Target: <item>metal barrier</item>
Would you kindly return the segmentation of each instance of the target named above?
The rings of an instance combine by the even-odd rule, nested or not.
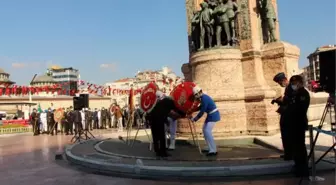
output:
[[[335,174],[336,172],[336,139],[336,133],[332,126],[332,128],[331,131],[323,130],[316,127],[314,127],[311,125],[309,125],[308,130],[309,130],[310,144],[310,159],[312,176],[311,179],[313,181],[323,181],[324,179],[316,176],[316,165],[321,161],[323,161],[334,164],[335,166]],[[314,135],[313,131],[316,131],[318,135],[320,133],[328,135],[332,137],[333,139],[333,143],[331,147],[317,160],[315,162],[315,146],[316,140],[314,140]],[[335,162],[327,161],[323,160],[323,158],[332,150],[334,150],[335,160]]]

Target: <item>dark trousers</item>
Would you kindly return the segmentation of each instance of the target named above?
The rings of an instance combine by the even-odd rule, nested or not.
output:
[[[54,134],[54,131],[57,136],[57,133],[58,123],[56,122],[51,122],[49,123],[48,124],[48,133],[52,135]]]
[[[38,120],[32,122],[33,129],[33,133],[34,135],[38,135],[40,132],[40,125],[38,121]]]
[[[93,128],[96,129],[100,128],[99,127],[99,122],[98,124],[99,120],[97,119],[95,119],[93,124]]]
[[[92,130],[92,120],[85,120],[85,130]]]
[[[166,154],[166,148],[165,133],[164,124],[164,120],[156,119],[154,119],[150,121],[152,136],[153,140],[154,150],[155,151],[157,155],[162,155]]]
[[[68,134],[73,134],[73,123],[71,122],[65,122],[65,133]]]
[[[290,125],[288,121],[286,123],[284,116],[281,116],[280,119],[280,128],[282,143],[284,151],[284,158],[285,160],[289,160],[293,159],[292,143],[291,139],[290,130]]]
[[[101,128],[106,128],[106,119],[104,118],[102,119],[101,120]]]
[[[75,134],[76,134],[82,131],[83,127],[82,129],[82,123],[80,122],[75,122],[74,126],[75,124]]]
[[[299,176],[308,176],[309,174],[308,160],[307,151],[305,143],[305,134],[306,130],[303,126],[302,128],[297,127],[293,127],[290,133],[291,135],[292,145],[293,157],[295,164],[296,174]]]

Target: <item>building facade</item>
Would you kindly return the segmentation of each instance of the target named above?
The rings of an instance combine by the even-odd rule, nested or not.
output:
[[[51,74],[52,77],[54,81],[61,85],[61,88],[67,93],[64,95],[73,95],[72,91],[73,92],[76,92],[78,89],[79,74],[79,70],[75,69],[71,67],[69,68],[51,67],[52,68],[48,69],[48,73]]]
[[[16,83],[14,82],[9,79],[10,75],[10,74],[6,72],[2,69],[0,67],[0,88],[2,88],[13,85],[14,84]]]
[[[128,99],[129,95],[123,91],[117,91],[120,90],[129,90],[132,86],[134,90],[135,89],[140,89],[144,87],[149,83],[155,81],[158,86],[164,93],[169,94],[173,89],[174,85],[182,80],[180,77],[175,74],[172,70],[167,67],[164,67],[160,70],[154,71],[148,70],[144,71],[140,71],[136,74],[134,78],[128,78],[120,79],[110,83],[105,84],[106,87],[111,89],[111,93],[107,95],[111,97],[112,102],[116,103],[123,107],[128,105]],[[140,92],[134,96],[135,105],[140,104]]]
[[[319,53],[325,51],[334,50],[336,49],[336,45],[326,45],[328,46],[323,46],[318,48],[312,53],[307,57],[309,61],[309,76],[310,80],[317,81],[321,80],[320,79],[320,66]]]

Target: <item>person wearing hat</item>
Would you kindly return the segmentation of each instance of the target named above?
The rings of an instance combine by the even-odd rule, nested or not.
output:
[[[293,158],[293,154],[291,145],[292,143],[289,136],[289,131],[291,126],[290,123],[290,117],[288,114],[287,108],[291,98],[293,90],[292,89],[289,85],[289,82],[287,78],[283,72],[281,72],[274,76],[273,81],[277,83],[282,87],[285,87],[285,91],[284,96],[282,96],[272,100],[272,104],[276,103],[280,106],[279,107],[277,111],[280,115],[280,129],[282,142],[284,151],[284,155],[280,156],[286,160],[292,160]]]
[[[165,96],[163,92],[157,90],[156,94],[158,101],[155,106],[149,114],[148,116],[149,122],[151,129],[153,141],[154,150],[156,154],[156,156],[161,157],[167,157],[170,155],[167,153],[166,142],[165,123],[169,115],[180,116],[184,116],[185,114],[176,109],[174,102],[171,98]]]
[[[292,147],[294,163],[295,163],[294,169],[295,175],[301,177],[308,177],[309,175],[308,161],[307,152],[305,141],[305,133],[308,128],[308,122],[307,113],[310,103],[310,96],[308,91],[304,88],[304,84],[303,79],[300,75],[295,75],[290,78],[290,86],[293,92],[292,98],[288,105],[288,113],[290,118],[290,122],[291,126],[289,130],[290,139],[292,143],[291,147]]]
[[[196,122],[202,117],[204,113],[207,113],[207,116],[205,122],[203,126],[203,132],[204,138],[208,146],[208,149],[201,151],[208,154],[206,155],[209,156],[216,156],[217,154],[217,148],[212,133],[213,128],[216,122],[220,121],[220,114],[214,101],[211,97],[206,94],[203,93],[201,88],[197,86],[196,85],[193,89],[193,94],[195,99],[199,99],[200,101],[199,113],[198,113],[193,119],[191,115],[188,117],[192,120],[190,121]]]

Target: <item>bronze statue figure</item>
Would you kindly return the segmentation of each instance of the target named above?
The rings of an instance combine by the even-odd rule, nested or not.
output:
[[[233,0],[227,0],[226,4],[227,6],[227,14],[230,24],[230,29],[232,36],[231,35],[232,41],[233,42],[237,42],[236,33],[235,23],[236,21],[236,16],[239,11],[239,8],[236,2],[233,2]],[[233,46],[233,43],[232,44]]]
[[[272,0],[257,0],[258,2],[258,7],[259,11],[262,21],[262,27],[263,37],[264,43],[276,42],[277,40],[275,33],[276,27],[275,28],[276,23],[275,23],[277,19],[276,16],[274,7],[271,1]]]
[[[228,7],[225,3],[224,5],[224,0],[220,0],[220,1],[218,5],[213,12],[215,16],[216,14],[216,19],[217,23],[216,28],[216,36],[217,46],[221,46],[222,44],[221,34],[222,34],[223,27],[226,34],[227,40],[227,45],[229,46],[232,39],[231,37],[230,30],[230,23],[227,11],[228,11]]]
[[[205,36],[207,36],[208,46],[209,48],[212,47],[213,26],[214,20],[213,21],[212,10],[207,6],[209,5],[205,2],[203,2],[201,3],[200,22],[200,48],[198,49],[204,49],[205,45]]]
[[[191,31],[192,43],[193,51],[197,50],[200,46],[200,11],[194,11],[191,23]]]
[[[204,3],[205,1],[208,5],[210,9],[214,10],[217,5],[218,5],[217,0],[204,0]]]

